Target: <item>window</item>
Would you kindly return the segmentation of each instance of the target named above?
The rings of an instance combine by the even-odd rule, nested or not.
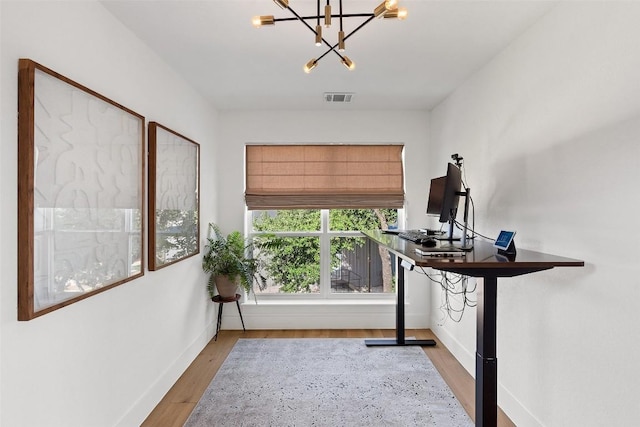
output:
[[[402,155],[403,145],[247,145],[246,150],[246,183],[245,200],[250,213],[248,228],[253,236],[270,233],[280,244],[267,255],[269,262],[264,272],[269,284],[262,294],[300,294],[326,297],[352,295],[383,295],[395,292],[394,259],[385,249],[380,250],[359,232],[364,229],[385,228],[390,224],[397,224],[399,211],[404,205],[404,181]]]
[[[322,297],[343,297],[347,295],[382,295],[395,293],[395,260],[389,252],[368,240],[357,230],[379,228],[386,223],[397,224],[398,209],[356,209],[308,210],[298,209],[293,210],[250,211],[252,236],[266,236],[279,242],[275,249],[267,251],[268,264],[262,273],[267,279],[267,288],[256,293],[263,295],[310,295]]]

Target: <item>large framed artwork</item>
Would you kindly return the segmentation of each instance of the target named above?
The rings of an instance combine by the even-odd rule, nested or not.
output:
[[[19,59],[18,83],[18,320],[29,320],[143,276],[144,176],[144,117],[85,87],[29,59]]]
[[[157,270],[199,253],[199,144],[180,134],[156,122],[149,122],[149,203],[148,207],[149,217],[149,270]]]

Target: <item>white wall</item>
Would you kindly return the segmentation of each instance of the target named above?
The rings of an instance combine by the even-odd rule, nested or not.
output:
[[[220,209],[218,216],[221,227],[228,232],[234,229],[242,230],[244,226],[243,182],[244,178],[244,145],[250,143],[403,143],[405,147],[405,172],[408,226],[415,228],[425,225],[426,217],[425,213],[428,188],[428,177],[432,175],[424,166],[427,161],[428,113],[421,111],[349,112],[340,110],[338,105],[335,112],[309,111],[265,111],[219,112],[221,149],[216,156],[218,160],[217,168],[220,178],[219,197]],[[259,299],[257,306],[250,300],[243,307],[243,314],[248,328],[395,328],[395,305],[364,304],[297,306],[293,304],[269,304]],[[423,276],[413,273],[408,276],[406,327],[428,327],[428,308],[429,289]],[[235,310],[224,310],[225,327],[240,328],[240,322]]]
[[[3,111],[3,107],[4,91],[2,82],[3,80],[3,68],[0,64],[0,144],[2,143],[3,127],[4,118]],[[3,382],[2,368],[3,350],[2,331],[0,327],[0,384],[4,383]],[[0,171],[0,200],[7,200],[8,195],[4,191],[5,187],[2,183],[2,176]],[[0,29],[0,62],[2,59],[3,45],[3,33]],[[2,279],[4,271],[4,264],[0,259],[0,287],[2,287]],[[2,408],[3,400],[2,396],[3,392],[2,387],[0,387],[0,412]],[[4,165],[3,156],[3,150],[0,148],[0,165]],[[0,23],[2,23],[3,15],[3,9],[0,4]],[[0,224],[3,224],[3,210],[0,208]],[[3,310],[1,302],[0,305],[0,319],[3,319]],[[2,422],[0,417],[0,426]]]
[[[405,144],[409,228],[423,225],[428,178],[442,174],[452,152],[463,154],[476,205],[477,229],[494,236],[500,228],[516,228],[518,246],[586,260],[582,269],[560,269],[500,281],[498,323],[499,403],[519,426],[568,426],[632,425],[640,416],[634,397],[640,395],[637,332],[640,319],[634,303],[640,298],[634,214],[640,203],[634,184],[639,181],[640,89],[640,52],[637,47],[640,4],[629,2],[561,3],[431,113],[407,112],[228,112],[219,115],[149,50],[96,2],[0,2],[0,240],[0,422],[8,426],[138,425],[211,336],[213,309],[205,294],[198,256],[29,322],[16,322],[16,108],[17,58],[28,57],[106,96],[201,143],[202,223],[215,220],[226,230],[243,228],[242,175],[243,145],[248,142],[368,143],[373,142],[401,142]],[[250,306],[246,306],[248,327],[394,327],[393,306],[302,309]],[[440,293],[414,272],[409,277],[408,327],[430,326],[472,373],[474,369],[475,321],[471,310],[459,325],[449,320],[441,326]]]
[[[640,299],[637,216],[640,200],[637,184],[640,180],[640,48],[640,2],[563,2],[514,42],[431,113],[430,156],[433,165],[453,152],[463,154],[476,209],[478,231],[494,237],[500,229],[515,229],[517,246],[585,260],[586,267],[559,269],[498,281],[498,343],[499,403],[518,426],[570,426],[637,425],[640,415],[637,399],[640,394],[640,368],[636,358],[640,352],[638,303]],[[474,372],[475,330],[474,311],[459,324],[449,322],[439,327],[434,303],[432,328],[470,371]]]
[[[200,143],[203,164],[212,157],[216,128],[216,112],[193,90],[99,4],[93,1],[45,2],[21,2],[1,1],[1,44],[0,87],[1,94],[0,167],[0,242],[0,361],[1,393],[0,424],[13,427],[28,426],[128,426],[139,425],[211,337],[214,310],[206,295],[200,257],[196,256],[156,272],[146,271],[144,277],[27,322],[17,322],[16,235],[17,141],[16,122],[18,57],[30,58],[68,77],[145,116],[147,120],[155,120]],[[212,168],[204,167],[201,172],[202,218],[205,224],[213,218],[216,207],[213,192],[217,176]]]

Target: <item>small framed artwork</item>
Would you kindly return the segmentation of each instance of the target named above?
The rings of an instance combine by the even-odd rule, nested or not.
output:
[[[156,122],[149,122],[149,131],[149,270],[157,270],[199,253],[199,144],[184,136]]]
[[[144,184],[144,117],[117,103],[29,59],[20,59],[18,79],[18,320],[29,320],[143,276]]]

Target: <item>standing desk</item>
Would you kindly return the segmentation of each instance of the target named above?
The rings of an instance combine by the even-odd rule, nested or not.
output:
[[[396,338],[385,343],[380,340],[369,340],[366,345],[433,345],[434,342],[423,344],[415,340],[405,340],[404,329],[404,265],[423,267],[484,279],[477,282],[476,355],[476,399],[475,414],[476,426],[493,427],[497,426],[497,363],[496,350],[497,278],[502,277],[512,277],[550,269],[557,267],[584,267],[584,261],[519,249],[516,256],[509,259],[497,254],[497,249],[487,242],[474,242],[474,249],[462,257],[451,257],[447,258],[422,256],[414,252],[420,246],[391,234],[384,234],[379,230],[362,232],[371,240],[397,256],[398,296],[396,312]]]

